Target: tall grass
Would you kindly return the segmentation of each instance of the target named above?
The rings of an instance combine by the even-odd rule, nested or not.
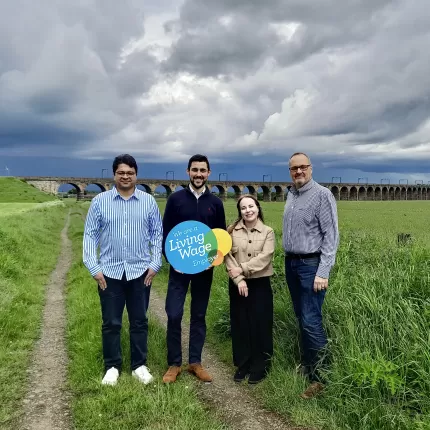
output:
[[[331,365],[327,373],[328,384],[323,396],[306,402],[298,397],[308,382],[294,372],[299,359],[297,326],[284,276],[284,264],[281,240],[283,204],[275,203],[263,204],[266,222],[276,230],[277,246],[274,260],[275,274],[271,280],[274,292],[275,348],[273,368],[267,380],[253,390],[268,407],[290,417],[297,423],[327,429],[375,430],[402,429],[430,430],[430,229],[426,228],[430,202],[338,202],[341,238],[336,265],[332,272],[323,311],[325,326],[328,334]],[[208,340],[224,360],[231,363],[229,327],[227,275],[224,268],[216,268],[208,313]],[[412,244],[397,245],[397,233],[408,233],[412,235]],[[236,215],[233,201],[225,204],[228,221],[232,221]],[[162,276],[167,280],[166,267]]]
[[[49,278],[50,272],[54,269],[60,248],[60,232],[64,224],[66,211],[64,207],[56,207],[37,210],[19,215],[0,217],[0,400],[0,429],[14,428],[20,410],[18,406],[24,394],[30,355],[35,341],[39,334],[44,297],[44,287]]]

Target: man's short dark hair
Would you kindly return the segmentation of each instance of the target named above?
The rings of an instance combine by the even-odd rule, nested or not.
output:
[[[121,154],[116,157],[113,162],[113,174],[115,174],[120,164],[125,164],[129,166],[130,168],[134,168],[137,175],[138,169],[137,164],[135,158],[128,154]]]
[[[210,170],[210,165],[208,159],[205,155],[197,154],[195,155],[194,155],[189,159],[188,166],[188,171],[190,168],[192,163],[195,162],[206,162],[208,170]]]

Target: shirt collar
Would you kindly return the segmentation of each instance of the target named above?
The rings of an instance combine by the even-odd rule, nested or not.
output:
[[[263,229],[263,222],[259,219],[258,218],[256,225],[251,228],[258,231],[261,233]],[[244,223],[243,219],[241,219],[238,223],[235,228],[235,230],[246,229],[248,229],[247,228]]]
[[[118,197],[123,198],[118,191],[115,186],[114,186],[111,191],[112,191],[112,199],[114,199]],[[135,189],[133,193],[128,200],[129,200],[134,197],[135,198],[139,200],[140,197],[139,192],[141,192],[136,186]]]
[[[305,192],[313,187],[315,183],[313,179],[310,179],[305,185],[298,189],[293,185],[292,187],[292,191],[296,192],[300,194],[301,194]]]
[[[197,197],[199,197],[204,194],[206,190],[206,186],[203,187],[201,192],[200,193],[196,191],[192,188],[191,184],[189,184],[189,188],[192,193]]]

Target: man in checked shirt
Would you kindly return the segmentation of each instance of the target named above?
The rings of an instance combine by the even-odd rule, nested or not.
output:
[[[311,383],[301,397],[307,399],[317,395],[324,387],[318,369],[324,362],[327,339],[322,322],[322,307],[328,284],[329,273],[335,262],[335,257],[339,241],[339,237],[336,202],[330,190],[320,185],[312,179],[312,166],[309,157],[303,153],[296,153],[291,156],[289,163],[290,174],[294,184],[287,196],[283,219],[283,245],[285,252],[285,266],[286,278],[300,330],[301,342],[301,369],[308,377]]]

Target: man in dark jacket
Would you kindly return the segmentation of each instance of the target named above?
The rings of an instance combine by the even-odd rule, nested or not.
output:
[[[168,362],[169,367],[163,378],[164,383],[175,382],[177,377],[181,372],[182,359],[181,336],[181,324],[184,308],[184,304],[189,285],[191,282],[191,312],[189,350],[189,362],[188,371],[204,382],[211,382],[212,378],[206,370],[201,366],[201,356],[206,334],[206,326],[205,317],[209,299],[213,275],[213,267],[196,274],[188,274],[180,273],[170,266],[168,288],[165,307],[168,318],[167,336]],[[191,182],[188,187],[172,194],[168,199],[163,220],[163,251],[167,236],[172,229],[179,223],[192,220],[202,222],[212,229],[217,228],[226,229],[225,215],[222,201],[217,196],[213,195],[205,185],[210,174],[210,165],[206,156],[198,154],[189,159],[187,171]]]

